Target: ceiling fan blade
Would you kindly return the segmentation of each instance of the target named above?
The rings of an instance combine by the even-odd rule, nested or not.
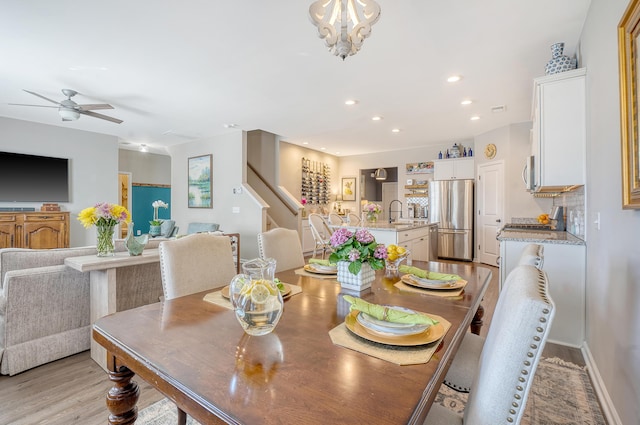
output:
[[[122,120],[97,113],[89,111],[83,110],[82,110],[77,111],[81,114],[110,121],[119,124],[123,122]]]
[[[55,108],[59,108],[58,106],[40,105],[26,104],[22,104],[8,103],[8,105],[17,106],[25,106],[36,107]]]
[[[80,108],[79,109],[84,111],[102,109],[114,109],[114,107],[108,104],[79,104],[81,105],[76,105]]]
[[[25,89],[22,89],[26,92],[36,96],[53,103],[59,105],[60,105],[60,102],[56,101],[53,100],[39,94]]]

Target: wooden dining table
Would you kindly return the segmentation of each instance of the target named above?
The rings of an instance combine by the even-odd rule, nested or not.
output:
[[[300,287],[303,291],[286,299],[282,316],[274,331],[266,336],[249,336],[243,330],[231,309],[205,301],[204,297],[215,289],[116,313],[99,319],[93,326],[93,339],[107,350],[108,375],[114,386],[106,397],[110,424],[130,424],[136,420],[139,389],[134,378],[135,374],[168,397],[182,410],[202,424],[230,423],[235,424],[421,424],[425,418],[456,352],[475,315],[491,277],[491,269],[480,266],[434,262],[414,262],[414,266],[443,273],[457,274],[467,281],[463,293],[455,298],[399,290],[395,285],[399,277],[385,277],[385,270],[378,270],[371,288],[355,295],[375,304],[399,306],[444,318],[452,325],[437,344],[437,349],[428,362],[402,366],[333,343],[328,332],[345,321],[350,306],[341,295],[354,293],[343,289],[335,279],[318,278],[291,270],[276,274],[283,282]],[[399,350],[416,348],[379,345],[384,349]]]

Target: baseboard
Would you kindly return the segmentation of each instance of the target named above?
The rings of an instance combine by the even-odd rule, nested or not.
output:
[[[585,342],[582,348],[582,353],[587,367],[587,371],[593,384],[596,395],[601,405],[603,413],[609,425],[623,425],[621,420],[610,397],[594,360],[590,351],[587,343]]]

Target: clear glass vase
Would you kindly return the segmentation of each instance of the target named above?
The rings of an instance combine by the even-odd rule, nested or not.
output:
[[[97,245],[96,245],[98,257],[106,257],[114,255],[114,233],[115,225],[96,225],[97,233]]]

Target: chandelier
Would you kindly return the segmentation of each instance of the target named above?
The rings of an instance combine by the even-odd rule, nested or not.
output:
[[[371,33],[371,27],[379,19],[380,7],[374,0],[317,0],[310,5],[309,12],[313,24],[317,26],[319,37],[324,39],[327,46],[334,55],[339,56],[344,60],[348,56],[353,55],[359,51],[364,41]]]

